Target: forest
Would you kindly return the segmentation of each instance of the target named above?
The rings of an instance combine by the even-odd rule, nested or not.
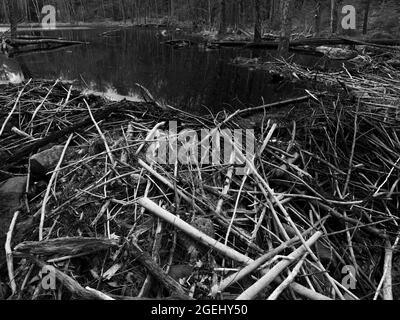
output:
[[[55,0],[1,0],[0,21],[7,24],[9,15],[9,5],[15,6],[17,21],[39,23],[42,17],[42,8],[46,5],[53,5],[56,9],[57,21],[69,23],[118,21],[138,24],[153,23],[170,23],[192,25],[193,23],[204,28],[243,28],[258,25],[260,30],[279,30],[281,26],[281,5],[287,1],[281,0],[160,0]],[[338,19],[342,13],[338,10],[345,5],[353,5],[356,9],[356,30],[366,33],[368,29],[374,31],[378,30],[394,34],[400,32],[399,16],[400,12],[400,2],[393,0],[291,0],[289,14],[296,32],[307,32],[311,29],[314,33],[325,32],[341,32],[340,24]]]
[[[264,311],[266,300],[400,300],[400,1],[391,0],[0,0],[0,249],[0,300],[124,300],[157,303],[156,309],[145,309],[144,304],[136,304],[135,315],[148,316],[175,310],[163,306],[172,300],[211,302],[257,300]],[[46,22],[55,21],[50,29]]]

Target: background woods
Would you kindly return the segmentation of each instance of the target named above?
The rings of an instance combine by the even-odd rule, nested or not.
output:
[[[365,33],[369,30],[376,30],[391,33],[396,33],[400,31],[399,15],[400,11],[400,2],[395,0],[320,0],[291,0],[292,4],[287,19],[282,19],[282,12],[288,1],[283,0],[142,0],[13,0],[1,0],[0,21],[7,24],[10,18],[26,22],[41,22],[41,10],[44,5],[55,5],[57,13],[57,21],[73,23],[78,22],[91,22],[120,21],[136,23],[167,23],[171,24],[186,23],[191,26],[206,28],[216,28],[220,33],[224,33],[229,28],[246,28],[255,32],[255,40],[260,39],[263,32],[271,30],[281,30],[281,21],[292,21],[293,32],[311,32],[315,34],[343,32],[341,25],[341,8],[345,5],[352,5],[356,8],[357,20],[357,33]]]

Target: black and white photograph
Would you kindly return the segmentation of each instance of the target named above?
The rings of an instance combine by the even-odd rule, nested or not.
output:
[[[224,316],[251,318],[257,305],[264,314],[272,301],[284,301],[289,311],[289,301],[365,301],[400,300],[400,0],[0,0],[0,301],[123,301],[137,318],[177,319],[201,316],[216,318]]]

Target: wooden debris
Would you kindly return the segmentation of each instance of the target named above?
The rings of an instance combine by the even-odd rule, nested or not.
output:
[[[3,128],[0,143],[0,201],[6,210],[2,242],[16,210],[20,212],[7,252],[13,263],[0,281],[8,285],[6,292],[14,291],[14,297],[31,299],[42,293],[54,299],[54,291],[46,291],[40,287],[37,267],[54,267],[57,280],[57,297],[89,299],[195,299],[254,298],[260,295],[272,299],[335,299],[382,296],[386,299],[398,298],[396,287],[400,277],[394,265],[398,232],[399,152],[400,133],[397,118],[400,77],[397,70],[383,61],[364,64],[369,72],[355,72],[345,66],[338,72],[313,72],[295,64],[280,60],[274,66],[305,81],[315,81],[324,91],[306,91],[303,96],[228,114],[199,116],[161,105],[148,93],[148,102],[113,102],[73,90],[70,83],[34,81],[16,86],[3,85],[0,97],[0,123]],[[147,159],[147,151],[160,151],[161,139],[168,136],[168,145],[185,128],[197,133],[205,128],[209,134],[198,139],[211,143],[217,134],[225,148],[234,145],[235,156],[223,163],[173,162],[161,163]],[[232,141],[227,141],[227,129],[252,129],[254,153],[248,156]],[[39,151],[57,149],[54,158],[42,166],[52,177],[35,174],[35,165],[28,165]],[[342,285],[342,267],[355,265],[357,285],[355,291]],[[178,133],[165,133],[167,121],[177,121]],[[386,255],[383,277],[371,279],[370,274],[382,274],[380,258],[384,253],[384,247]],[[282,109],[283,117],[279,121],[272,115],[275,109]],[[237,176],[236,168],[245,166],[246,175]],[[12,186],[12,194],[3,191],[6,186]]]

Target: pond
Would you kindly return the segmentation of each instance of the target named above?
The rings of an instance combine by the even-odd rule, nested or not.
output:
[[[141,90],[135,85],[138,83],[148,89],[156,99],[190,112],[204,113],[210,111],[215,112],[224,109],[229,110],[263,104],[293,97],[303,93],[303,89],[289,82],[273,83],[270,76],[264,72],[234,66],[229,62],[236,56],[251,56],[250,52],[234,49],[223,49],[207,51],[199,46],[178,50],[161,42],[174,38],[182,38],[187,36],[180,34],[171,34],[164,38],[157,37],[157,29],[133,27],[102,35],[107,29],[102,28],[43,31],[28,32],[35,35],[61,36],[67,39],[90,42],[86,45],[76,46],[53,52],[26,55],[18,58],[35,78],[76,80],[84,87],[91,90],[129,96],[134,99],[139,97]]]

